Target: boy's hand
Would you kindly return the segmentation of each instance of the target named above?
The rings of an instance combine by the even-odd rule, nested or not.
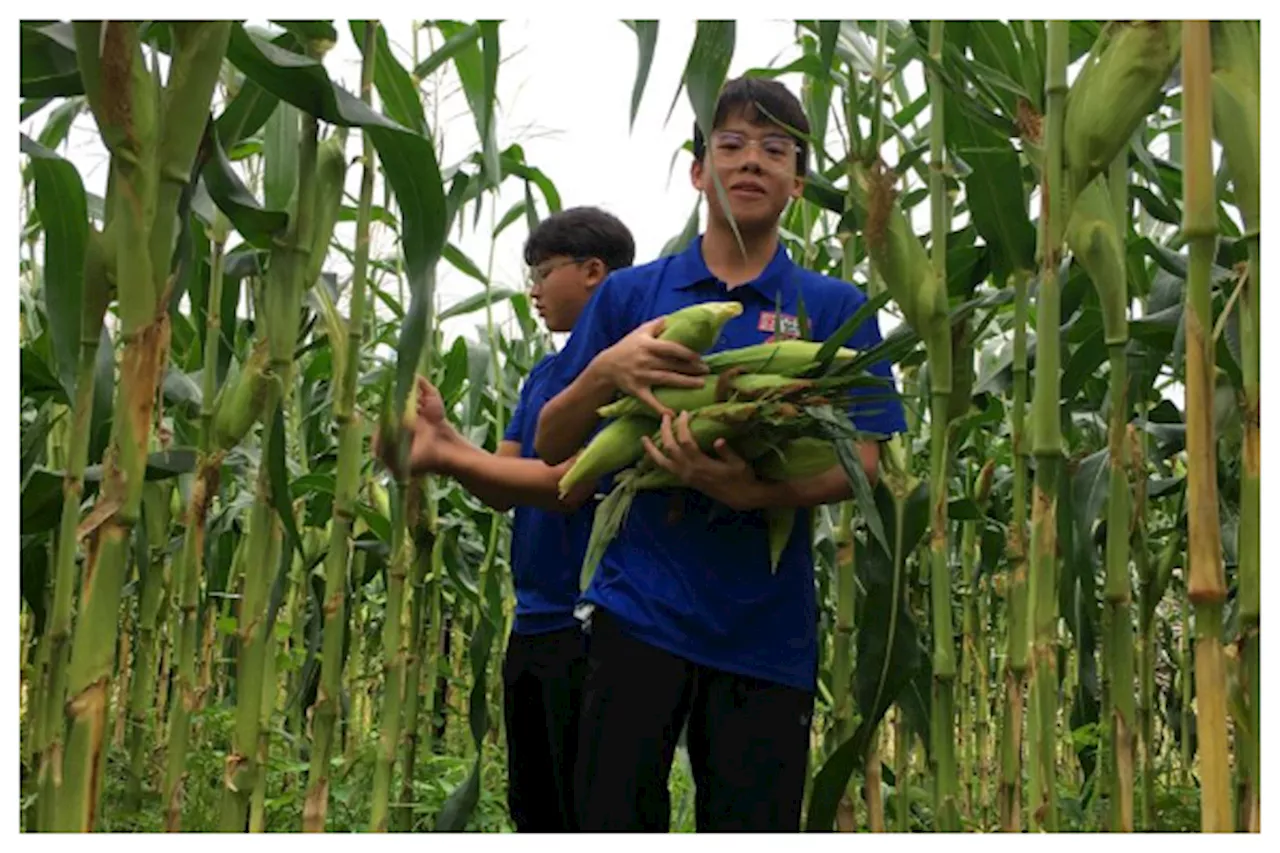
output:
[[[414,476],[426,473],[439,473],[447,457],[449,446],[458,438],[458,434],[445,418],[442,398],[438,390],[423,377],[417,377],[418,396],[417,415],[413,430],[409,459],[410,476]],[[375,429],[371,448],[376,456],[390,470],[395,471],[395,462],[381,445],[380,436]]]
[[[689,428],[689,414],[686,410],[673,421],[669,414],[663,416],[661,428],[662,450],[645,435],[641,441],[650,459],[658,466],[674,474],[687,486],[698,490],[736,511],[759,508],[762,483],[748,463],[736,454],[722,438],[714,443],[715,456],[708,455],[699,447]]]
[[[659,413],[671,414],[671,410],[661,404],[652,393],[652,387],[670,387],[699,388],[704,384],[706,375],[710,372],[698,353],[676,342],[661,340],[657,337],[664,327],[665,317],[660,317],[641,325],[613,346],[597,355],[592,365],[609,383],[625,394],[635,397]]]

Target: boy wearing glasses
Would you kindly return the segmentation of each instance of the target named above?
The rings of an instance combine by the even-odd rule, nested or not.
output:
[[[539,409],[548,396],[547,379],[557,358],[553,353],[537,364],[525,380],[515,411],[495,455],[470,444],[447,422],[440,393],[424,379],[419,378],[420,401],[410,463],[413,473],[432,473],[454,478],[487,505],[502,512],[515,507],[510,558],[516,599],[515,618],[503,666],[505,722],[508,748],[508,807],[518,832],[564,832],[573,830],[573,775],[581,685],[585,672],[585,637],[572,611],[579,597],[579,577],[595,505],[589,501],[594,484],[587,484],[559,500],[558,481],[571,462],[552,467],[536,458],[532,445]],[[550,332],[570,332],[591,294],[610,273],[632,265],[635,241],[626,226],[612,215],[593,207],[578,207],[549,216],[531,233],[524,247],[533,304]]]
[[[650,393],[653,386],[697,387],[708,370],[697,353],[659,338],[663,315],[703,301],[739,300],[745,310],[726,324],[712,351],[762,343],[777,335],[798,337],[801,298],[816,341],[830,337],[867,299],[855,286],[794,266],[778,238],[779,219],[790,201],[803,193],[809,125],[799,102],[783,85],[758,78],[727,82],[718,101],[709,143],[695,127],[692,185],[707,198],[707,230],[683,253],[615,273],[595,291],[554,369],[553,396],[541,409],[535,448],[553,466],[573,456],[599,425],[595,410],[621,392],[641,398],[662,412],[663,451],[644,439],[649,458],[680,478],[686,489],[638,494],[586,591],[590,634],[575,782],[579,827],[583,831],[666,831],[669,827],[668,777],[677,737],[687,721],[687,743],[696,785],[696,816],[698,831],[796,831],[799,826],[818,661],[810,508],[852,497],[843,469],[784,484],[762,482],[723,442],[705,454],[691,438],[686,413],[674,418]],[[849,412],[859,430],[884,435],[906,429],[901,402],[857,402]],[[775,505],[800,509],[775,575],[771,571],[763,509]],[[881,341],[873,318],[841,344],[864,350]],[[874,482],[880,452],[876,442],[858,445],[864,467]],[[892,382],[890,367],[879,363],[871,373]],[[741,249],[728,218],[731,212],[743,242]]]

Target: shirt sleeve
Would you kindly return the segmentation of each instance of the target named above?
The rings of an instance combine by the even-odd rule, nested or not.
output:
[[[896,385],[890,363],[886,361],[876,361],[867,368],[867,373],[883,382],[851,389],[852,402],[847,412],[856,429],[885,437],[907,431],[904,405]],[[873,348],[883,342],[877,315],[872,315],[853,332],[843,346],[862,352]],[[836,320],[836,328],[855,313],[866,301],[866,297],[854,285],[849,285],[850,291]]]

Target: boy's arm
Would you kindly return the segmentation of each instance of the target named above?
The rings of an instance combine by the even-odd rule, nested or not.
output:
[[[563,500],[559,498],[558,482],[573,461],[552,467],[537,459],[521,458],[519,443],[503,440],[496,454],[491,454],[473,445],[450,428],[447,434],[442,431],[436,453],[435,472],[452,477],[489,507],[503,512],[517,506],[531,506],[550,511],[571,512],[581,506],[591,494],[595,483],[586,483],[570,492]]]

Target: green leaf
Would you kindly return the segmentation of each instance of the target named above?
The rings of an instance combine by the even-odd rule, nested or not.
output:
[[[284,21],[272,19],[271,22],[283,28],[296,37],[300,45],[304,45],[310,41],[326,42],[333,44],[337,42],[339,37],[336,29],[330,21]]]
[[[70,22],[58,22],[37,26],[20,26],[20,95],[24,98],[52,98],[76,96],[86,94],[77,63],[74,37]]]
[[[948,91],[944,111],[947,140],[952,152],[969,166],[971,171],[964,179],[965,195],[975,227],[993,251],[996,276],[1002,281],[1015,270],[1034,268],[1036,236],[1028,215],[1028,194],[1022,181],[1019,159],[1010,140],[984,122],[977,120],[965,107],[963,102]]]
[[[461,272],[485,285],[489,284],[488,279],[478,266],[457,247],[451,243],[447,243],[443,251],[443,257]]]
[[[63,476],[61,472],[38,466],[33,467],[21,488],[20,501],[20,533],[23,537],[44,533],[57,527],[61,517],[63,498]]]
[[[82,302],[85,254],[89,231],[85,193],[78,170],[68,161],[21,134],[19,149],[30,157],[35,184],[36,206],[45,229],[44,302],[59,377],[64,388],[74,394],[79,355],[82,314],[79,308]]]
[[[634,130],[634,125],[652,64],[659,27],[659,21],[641,21],[637,20],[624,22],[635,32],[638,44],[638,67],[632,91],[630,111],[630,129]]]
[[[374,71],[374,82],[384,109],[389,116],[406,128],[425,135],[430,135],[416,85],[408,72],[399,62],[391,50],[384,26],[379,25],[377,29]],[[353,20],[349,24],[356,44],[363,54],[367,21]]]
[[[427,332],[427,322],[434,299],[434,270],[444,246],[447,228],[444,189],[435,153],[429,141],[371,110],[362,101],[334,85],[321,63],[305,60],[251,36],[238,23],[233,28],[227,55],[236,66],[271,93],[328,123],[361,128],[368,134],[382,162],[389,183],[400,206],[406,272],[412,297],[398,344],[398,363],[394,400],[406,401]]]
[[[47,616],[46,599],[46,591],[49,581],[49,538],[44,536],[22,536],[21,540],[20,553],[20,588],[22,598],[31,610],[33,617],[33,636],[39,637],[43,636]]]
[[[701,196],[695,202],[694,206],[681,232],[669,240],[662,248],[659,254],[660,257],[666,257],[681,253],[687,248],[698,235],[700,219]]]
[[[244,83],[229,105],[224,109],[215,122],[219,141],[226,150],[234,149],[264,126],[279,104],[279,98],[267,92],[255,82],[246,78]]]
[[[496,304],[508,300],[519,292],[508,288],[492,288],[488,290],[479,292],[451,306],[440,313],[438,318],[442,321],[465,315],[484,308],[490,304]]]
[[[64,101],[50,113],[38,137],[39,143],[49,149],[55,149],[65,141],[72,125],[79,114],[84,108],[86,104],[84,97],[76,97]]]
[[[477,22],[460,29],[448,28],[448,22],[440,22],[436,25],[446,36],[445,43],[414,69],[413,76],[420,81],[426,78],[463,51],[476,43],[480,38],[480,27]]]
[[[104,325],[101,329],[98,349],[96,354],[92,412],[90,426],[90,444],[87,458],[90,462],[102,459],[109,441],[113,417],[113,400],[115,384],[115,352],[108,328]]]
[[[267,438],[265,463],[268,467],[270,495],[272,503],[280,518],[287,535],[284,551],[295,550],[300,558],[305,561],[306,557],[303,550],[303,544],[298,532],[290,497],[291,493],[286,457],[284,426],[284,413],[281,404],[277,402],[274,414],[271,419],[271,432]],[[286,557],[282,552],[282,560]]]
[[[282,210],[271,210],[263,208],[244,185],[226,157],[216,134],[207,131],[205,138],[205,161],[200,173],[210,196],[239,232],[250,244],[265,249],[271,246],[273,238],[283,234],[288,224],[288,215]]]
[[[704,137],[709,138],[714,118],[716,103],[724,83],[733,54],[735,43],[735,23],[731,21],[708,21],[698,20],[695,37],[684,73],[684,81],[695,116]]]

